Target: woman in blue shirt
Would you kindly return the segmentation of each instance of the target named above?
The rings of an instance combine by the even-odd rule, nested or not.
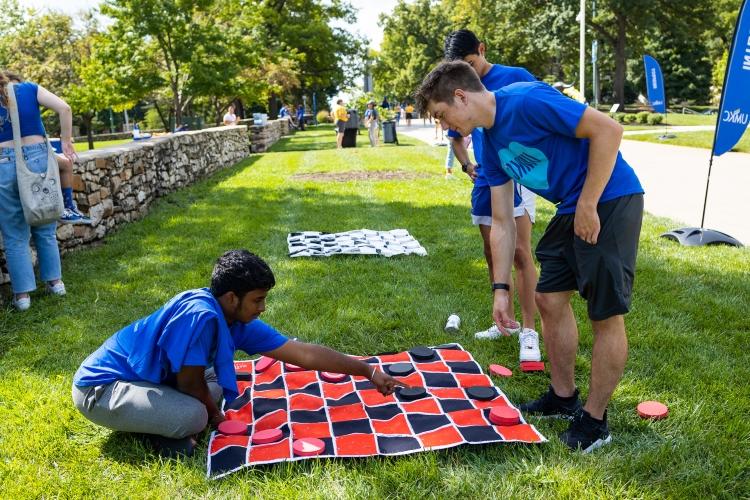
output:
[[[60,256],[56,236],[56,223],[32,227],[26,223],[19,195],[16,174],[16,161],[11,120],[8,109],[7,83],[14,82],[19,115],[22,149],[27,167],[33,172],[46,172],[48,162],[47,146],[39,106],[44,106],[57,112],[60,118],[63,153],[72,162],[76,157],[72,142],[72,114],[69,105],[52,93],[32,82],[24,82],[19,76],[0,70],[0,226],[13,294],[13,305],[19,310],[27,310],[32,302],[29,293],[37,288],[28,240],[33,236],[38,257],[41,279],[46,283],[47,291],[58,296],[67,293],[61,278]]]

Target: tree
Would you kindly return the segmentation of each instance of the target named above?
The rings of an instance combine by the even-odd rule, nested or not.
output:
[[[427,74],[443,58],[443,41],[453,26],[446,12],[440,4],[432,0],[418,0],[410,4],[404,0],[400,0],[390,15],[381,15],[379,23],[384,33],[381,48],[380,57],[373,69],[376,92],[385,95],[392,95],[400,99],[412,94]]]

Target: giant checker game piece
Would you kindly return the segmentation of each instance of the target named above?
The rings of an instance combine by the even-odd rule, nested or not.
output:
[[[384,354],[358,358],[389,374],[392,365],[405,364],[412,369],[398,378],[413,389],[400,388],[392,395],[382,396],[366,377],[348,376],[337,382],[326,381],[321,372],[311,370],[289,371],[283,363],[274,363],[259,372],[257,366],[263,359],[235,362],[236,371],[253,372],[252,380],[237,380],[239,397],[223,407],[228,420],[246,424],[246,431],[239,436],[213,432],[208,445],[207,473],[209,478],[218,478],[245,467],[278,462],[325,457],[364,457],[380,455],[399,455],[465,445],[509,442],[538,443],[547,441],[532,425],[528,424],[470,354],[457,343],[433,347],[430,359],[420,359],[410,351]],[[276,440],[254,444],[253,436],[268,436]],[[324,444],[320,451],[304,440],[318,440]],[[424,358],[429,353],[425,351],[416,353]],[[282,435],[264,432],[278,430]]]
[[[335,255],[379,255],[387,257],[398,255],[414,255],[427,256],[427,250],[405,229],[396,229],[388,231],[377,231],[365,229],[336,233],[329,233],[313,231],[293,232],[288,234],[287,238],[289,257],[327,257]]]

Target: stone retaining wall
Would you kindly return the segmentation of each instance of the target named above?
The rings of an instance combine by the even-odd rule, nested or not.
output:
[[[118,226],[139,219],[146,215],[153,200],[159,197],[195,182],[221,169],[232,166],[249,155],[249,136],[247,126],[236,126],[207,129],[157,137],[112,148],[81,153],[79,164],[75,166],[74,189],[76,201],[83,212],[89,214],[94,222],[91,226],[73,225],[59,225],[57,231],[61,251],[96,241]],[[7,284],[9,280],[2,246],[0,242],[0,285]]]
[[[251,147],[252,153],[261,153],[266,151],[283,136],[289,134],[290,130],[290,119],[269,120],[265,126],[248,125]]]

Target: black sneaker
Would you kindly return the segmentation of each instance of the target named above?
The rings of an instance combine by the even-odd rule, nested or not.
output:
[[[579,398],[579,392],[577,388],[573,395],[568,398],[562,398],[556,395],[550,384],[548,391],[538,399],[520,405],[519,409],[523,412],[545,417],[550,417],[570,419],[582,408],[582,404]]]
[[[574,450],[580,450],[584,453],[588,453],[611,442],[612,438],[608,428],[606,410],[603,420],[596,420],[586,411],[581,409],[574,417],[570,424],[569,429],[560,435],[560,439],[569,447]]]

